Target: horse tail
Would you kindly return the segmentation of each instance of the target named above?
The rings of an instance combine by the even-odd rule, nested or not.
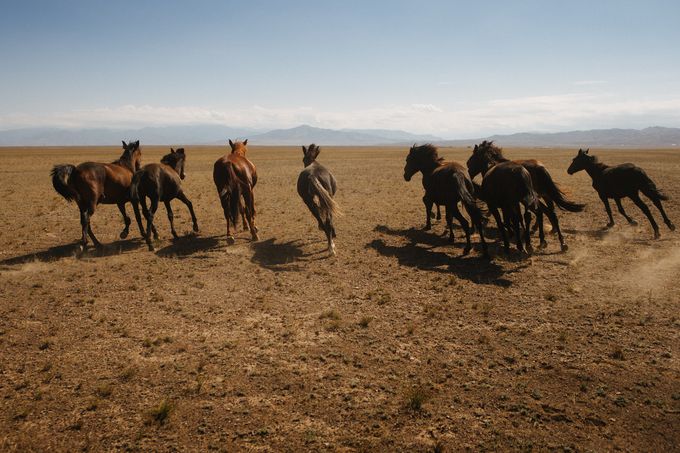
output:
[[[466,177],[464,173],[457,173],[453,174],[456,181],[458,199],[460,199],[473,220],[477,219],[481,219],[484,211],[480,202],[475,197],[474,193],[477,189],[473,181]]]
[[[241,188],[235,171],[234,166],[231,162],[226,162],[223,168],[226,171],[224,185],[219,191],[219,195],[220,199],[225,201],[225,203],[228,207],[228,212],[231,222],[236,226],[239,213],[242,211]]]
[[[311,180],[313,190],[313,195],[317,195],[319,200],[319,212],[322,218],[328,221],[334,216],[341,215],[338,205],[333,198],[316,177],[312,177]]]
[[[663,193],[656,185],[648,175],[643,171],[641,171],[641,183],[640,190],[649,198],[653,200],[669,200],[668,196]]]
[[[523,201],[526,206],[533,209],[538,209],[539,204],[538,200],[538,196],[534,189],[532,181],[531,176],[527,170],[522,167],[521,175],[522,181],[522,185],[526,192],[523,198]]]
[[[51,173],[52,183],[55,190],[68,202],[74,201],[78,201],[78,194],[69,184],[70,179],[73,172],[77,168],[73,165],[69,164],[64,164],[60,165],[56,165],[52,168]]]
[[[572,212],[582,212],[585,206],[584,204],[576,203],[567,199],[565,194],[554,181],[545,167],[539,166],[533,176],[537,179],[536,186],[544,188],[547,194],[555,203],[560,209]]]
[[[133,203],[139,202],[140,198],[139,193],[139,186],[141,181],[142,173],[141,171],[135,173],[132,180],[130,187],[130,198]]]

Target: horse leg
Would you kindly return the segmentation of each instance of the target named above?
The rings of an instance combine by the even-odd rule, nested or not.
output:
[[[170,201],[164,201],[165,206],[167,214],[171,229],[172,236],[176,239],[178,239],[178,236],[174,227],[174,216],[170,203]]]
[[[325,231],[327,239],[328,245],[328,250],[331,255],[335,256],[336,254],[335,245],[333,240],[334,234],[334,229],[332,219],[330,215],[325,225]]]
[[[128,236],[129,232],[129,228],[131,223],[131,219],[127,216],[125,208],[125,202],[121,203],[118,203],[117,205],[123,217],[124,222],[125,226],[123,230],[121,232],[119,236],[121,239],[125,239]]]
[[[659,229],[657,224],[654,219],[647,205],[642,201],[637,193],[629,197],[633,200],[633,201],[642,211],[649,220],[654,231],[654,238],[657,239],[660,237]]]
[[[532,218],[530,209],[525,205],[524,218],[525,227],[524,232],[526,249],[528,253],[532,253],[533,249],[531,242],[531,234],[530,227]],[[542,223],[540,227],[541,232],[543,231]],[[540,211],[542,208],[539,206],[538,210]],[[543,240],[544,242],[544,237]]]
[[[661,214],[664,221],[664,222],[671,231],[675,231],[675,226],[668,217],[663,207],[660,199],[656,198],[651,198],[652,201]]]
[[[145,237],[145,234],[141,219],[141,217],[139,207],[139,202],[137,201],[133,201],[131,202],[133,209],[134,215],[142,237]]]
[[[482,222],[480,214],[471,212],[468,209],[468,213],[470,216],[472,221],[472,225],[477,228],[480,236],[480,240],[482,247],[483,253],[483,257],[489,258],[488,247],[484,235]],[[471,227],[471,235],[473,231]]]
[[[515,233],[516,245],[519,252],[523,252],[524,250],[522,243],[521,232],[521,216],[519,212],[519,205],[510,206],[510,210],[503,210],[504,214],[504,217],[510,221],[513,227]]]
[[[423,196],[422,200],[425,206],[426,214],[426,224],[424,228],[426,231],[431,229],[431,220],[433,203],[426,195],[424,196]],[[437,204],[437,209],[439,209],[439,207]]]
[[[621,199],[619,198],[615,198],[615,200],[618,210],[620,213],[627,221],[630,225],[637,225],[638,223],[633,219],[629,216],[628,216],[623,207],[621,203]]]
[[[230,212],[229,201],[226,196],[220,197],[220,198],[225,218],[227,225],[227,235],[226,239],[228,244],[234,244],[235,240],[230,231]],[[234,195],[230,195],[230,197],[232,196]]]
[[[151,232],[153,224],[153,219],[158,207],[158,198],[150,196],[151,205],[149,210],[147,210],[148,215],[147,220],[146,242],[150,251],[154,251],[154,247],[150,239]]]
[[[456,205],[448,206],[450,205],[445,205],[445,215],[448,231],[449,229],[449,242],[454,244],[453,221],[453,212],[452,212],[455,206]]]
[[[497,208],[491,208],[490,206],[490,210],[494,218],[497,225],[497,229],[498,229],[501,235],[504,245],[504,249],[507,254],[509,251],[509,244],[507,236],[505,229],[504,223],[499,212]]]
[[[441,214],[440,205],[437,204],[436,206],[437,210],[436,220],[441,220]]]
[[[258,230],[255,224],[255,216],[254,199],[254,195],[252,191],[252,187],[249,187],[244,193],[245,204],[246,208],[246,215],[250,229],[251,235],[253,241],[259,241]]]
[[[468,255],[472,247],[471,244],[471,235],[470,226],[466,218],[462,214],[458,208],[456,203],[453,208],[453,215],[459,222],[465,233],[466,237],[466,245],[463,254]]]
[[[193,232],[199,232],[199,228],[196,216],[194,211],[192,202],[187,198],[183,191],[181,191],[177,196],[178,199],[184,203],[187,207],[190,213],[192,219],[193,227]]]
[[[553,232],[556,232],[561,246],[561,251],[567,251],[569,246],[565,243],[559,222],[556,212],[554,208],[554,204],[551,200],[547,205],[546,215],[547,215],[553,227]]]
[[[543,218],[545,213],[547,217],[547,207],[541,202],[539,202],[539,207],[536,213],[536,221],[532,227],[531,232],[533,233],[537,228],[539,232],[539,249],[543,249],[543,248],[547,247],[547,243],[545,240]]]
[[[606,228],[610,228],[614,226],[614,221],[613,217],[608,198],[605,196],[600,194],[600,197],[605,207],[607,214],[609,218],[609,222],[606,226]]]
[[[80,251],[83,252],[86,250],[88,242],[87,237],[88,233],[89,221],[89,215],[87,212],[87,208],[80,207],[80,219],[82,231],[81,243],[80,246]]]

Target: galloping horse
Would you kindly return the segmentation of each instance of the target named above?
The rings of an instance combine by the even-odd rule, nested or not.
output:
[[[544,212],[549,219],[553,228],[557,234],[563,251],[569,249],[564,241],[554,206],[556,205],[562,209],[571,212],[580,212],[584,209],[584,205],[573,202],[567,199],[565,195],[556,184],[543,164],[536,160],[531,159],[527,160],[517,160],[511,161],[522,166],[530,173],[535,192],[544,201],[540,205],[536,226],[542,227],[543,220],[542,216]],[[480,172],[483,176],[489,168],[498,163],[510,161],[502,155],[502,149],[498,147],[491,141],[484,141],[480,144],[475,146],[472,157],[468,161],[468,168],[472,179]],[[542,240],[540,246],[545,248],[546,242]]]
[[[259,240],[257,227],[255,225],[255,210],[253,189],[257,182],[257,175],[255,165],[246,157],[248,140],[233,142],[229,139],[229,144],[231,148],[231,153],[227,154],[216,161],[214,165],[213,178],[223,209],[225,218],[227,222],[227,240],[229,244],[234,244],[234,239],[230,230],[230,222],[236,227],[238,213],[244,214],[254,242]]]
[[[125,212],[125,204],[130,201],[129,190],[134,172],[140,168],[141,162],[141,152],[139,141],[127,143],[122,142],[124,151],[119,159],[109,164],[105,163],[86,162],[76,166],[68,164],[54,166],[51,172],[52,182],[56,191],[68,201],[75,201],[79,207],[82,230],[81,248],[83,252],[87,247],[87,238],[88,234],[97,248],[101,247],[90,226],[90,217],[94,214],[97,204],[117,204],[126,225],[120,234],[120,238],[126,238],[129,233],[130,219]]]
[[[334,215],[339,214],[339,208],[333,198],[337,189],[336,180],[330,171],[315,160],[321,149],[313,143],[307,148],[302,145],[304,168],[299,175],[297,183],[297,191],[317,221],[319,228],[325,232],[328,244],[328,251],[335,256],[335,245],[333,239],[336,235],[333,220]],[[318,199],[318,205],[314,200]]]
[[[419,146],[414,146],[409,150],[404,171],[404,180],[409,181],[416,172],[422,172],[423,178],[423,183],[426,193],[424,199],[428,220],[431,207],[428,202],[445,206],[445,214],[451,242],[454,240],[452,219],[455,215],[466,233],[466,246],[463,254],[468,254],[471,249],[471,229],[468,222],[458,209],[458,202],[461,202],[470,216],[473,224],[479,232],[484,256],[488,256],[487,246],[485,240],[481,223],[482,213],[473,195],[474,187],[463,166],[455,162],[446,162],[439,158],[437,148],[430,144]]]
[[[667,216],[660,201],[669,199],[657,187],[645,171],[631,163],[626,163],[614,166],[608,166],[598,160],[596,156],[589,155],[589,149],[585,150],[580,149],[567,170],[568,174],[572,175],[578,171],[585,170],[593,180],[592,185],[597,192],[604,205],[610,222],[605,226],[609,228],[615,225],[608,199],[613,198],[617,205],[619,211],[630,224],[638,224],[632,218],[627,215],[621,203],[621,198],[628,197],[638,206],[648,219],[654,231],[655,240],[660,237],[659,229],[648,207],[639,196],[640,191],[649,198],[660,212],[665,223],[671,231],[675,231],[675,226]]]
[[[152,230],[156,239],[158,235],[153,224],[153,219],[160,201],[164,202],[170,224],[171,232],[174,238],[178,238],[173,222],[174,216],[171,208],[170,201],[176,198],[183,202],[188,208],[192,219],[194,232],[200,231],[191,201],[187,198],[181,186],[181,182],[185,177],[184,169],[186,158],[184,148],[180,148],[175,151],[171,147],[171,152],[163,157],[160,164],[156,163],[147,164],[139,171],[134,174],[130,189],[131,201],[140,230],[143,230],[138,205],[141,201],[143,214],[147,222],[145,237],[149,250],[154,250],[150,237]],[[146,201],[147,196],[150,200],[150,211],[147,207]]]
[[[538,197],[533,187],[531,176],[526,168],[518,163],[510,161],[501,162],[487,168],[483,163],[479,147],[475,146],[473,154],[468,160],[467,164],[470,178],[481,172],[483,176],[482,183],[477,192],[481,199],[486,202],[496,222],[498,230],[500,231],[506,253],[510,250],[505,224],[502,220],[498,210],[500,208],[503,213],[503,218],[511,224],[515,232],[518,251],[523,251],[521,228],[523,226],[527,251],[531,251],[530,233],[531,211],[538,217],[539,206]],[[541,243],[545,242],[542,222],[539,222],[539,235]],[[524,206],[524,224],[522,226],[520,204]]]

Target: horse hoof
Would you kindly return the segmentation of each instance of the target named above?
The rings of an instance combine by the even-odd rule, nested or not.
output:
[[[548,245],[546,241],[542,241],[539,245],[539,249],[545,249],[547,246]]]
[[[616,224],[612,223],[608,223],[605,227],[605,229],[609,229],[613,227]]]
[[[426,225],[423,229],[424,231],[428,231],[431,230],[431,225]]]
[[[561,246],[561,250],[562,252],[566,252],[569,248],[567,244],[562,244]]]
[[[654,234],[654,239],[660,239],[661,236],[659,232],[657,231],[655,231]]]
[[[149,245],[148,248],[148,249],[150,252],[154,252],[155,250],[155,249],[153,245]]]
[[[125,230],[121,232],[119,236],[121,238],[119,239],[123,239],[127,238],[128,234],[129,234],[128,230]]]
[[[674,224],[670,223],[667,225],[670,231],[675,231],[676,228]]]
[[[252,236],[252,241],[255,242],[259,241],[259,235],[257,233],[253,233]]]
[[[193,231],[197,233],[199,232],[199,228],[197,224],[194,224],[193,229]]]
[[[463,256],[467,256],[470,252],[471,251],[471,247],[465,247],[463,251]]]
[[[235,242],[235,240],[233,236],[227,236],[226,240],[229,245],[233,245]]]
[[[632,220],[628,222],[629,224],[629,225],[633,226],[637,226],[638,224],[638,222],[634,220]]]

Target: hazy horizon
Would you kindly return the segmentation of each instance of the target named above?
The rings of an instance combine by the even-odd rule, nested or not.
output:
[[[74,1],[64,4],[31,0],[6,6],[0,21],[0,58],[8,63],[0,74],[0,130],[35,127],[136,129],[151,126],[212,124],[261,130],[282,129],[303,125],[333,129],[391,129],[452,139],[524,132],[552,132],[614,128],[676,127],[680,125],[680,63],[678,55],[680,5],[672,1],[575,3],[555,4],[536,1],[487,3],[483,6],[456,2],[345,2],[333,5],[301,0],[283,4],[263,1],[247,2],[126,2]]]

